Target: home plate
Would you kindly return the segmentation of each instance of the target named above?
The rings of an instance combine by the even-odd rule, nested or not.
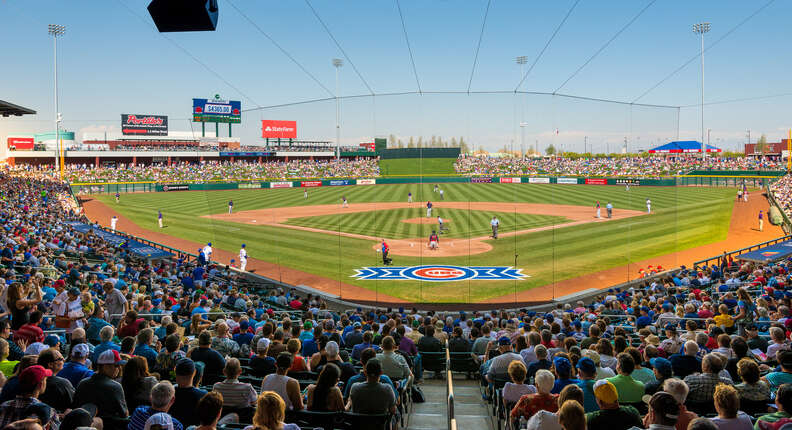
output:
[[[258,221],[254,220],[252,220],[253,223],[254,221],[254,223]]]

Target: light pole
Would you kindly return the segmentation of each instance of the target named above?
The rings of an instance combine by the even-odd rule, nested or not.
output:
[[[520,122],[519,124],[521,132],[521,148],[523,151],[524,153],[524,139],[525,135],[524,130],[527,125],[528,127],[528,123],[526,122]]]
[[[705,147],[705,151],[706,153],[706,148],[708,148],[710,144],[710,137],[711,129],[708,128],[707,131],[707,147]]]
[[[54,47],[54,83],[55,105],[56,142],[58,154],[56,161],[59,165],[60,179],[63,179],[63,154],[61,144],[59,131],[61,119],[61,115],[59,111],[58,88],[57,57],[57,38],[65,34],[66,28],[64,25],[50,24],[48,26],[48,34],[53,35]]]
[[[701,35],[701,49],[700,53],[701,63],[701,128],[702,150],[702,158],[706,158],[706,151],[704,141],[704,61],[703,57],[704,43],[704,34],[710,31],[711,25],[709,22],[693,24],[693,32]]]
[[[336,100],[336,141],[337,145],[336,152],[336,161],[340,160],[340,109],[339,86],[339,70],[343,65],[343,59],[333,58],[332,63],[336,70],[336,92],[335,96]]]
[[[584,149],[583,153],[585,154],[586,153],[587,143],[587,136],[584,136]]]
[[[521,110],[520,123],[519,123],[521,131],[521,151],[524,147],[524,127],[528,124],[524,122],[524,105],[521,99]],[[527,62],[528,59],[527,56],[519,56],[515,58],[515,62],[520,66],[520,79],[522,79],[524,66]]]

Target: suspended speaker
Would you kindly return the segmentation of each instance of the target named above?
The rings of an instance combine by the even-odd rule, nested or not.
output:
[[[152,0],[147,8],[155,24],[160,32],[210,31],[215,31],[218,15],[218,5],[217,0]]]

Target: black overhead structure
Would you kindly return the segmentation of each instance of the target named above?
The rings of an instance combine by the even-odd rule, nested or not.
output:
[[[0,101],[0,116],[4,117],[15,116],[20,116],[25,115],[36,114],[36,111],[23,107],[1,100]]]

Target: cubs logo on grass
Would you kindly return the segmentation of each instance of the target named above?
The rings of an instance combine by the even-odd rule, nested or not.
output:
[[[365,267],[358,269],[352,277],[362,280],[411,280],[437,282],[472,280],[523,280],[529,276],[522,273],[522,269],[517,269],[510,266],[474,266],[470,267],[442,265],[421,265],[423,266],[391,267]]]

